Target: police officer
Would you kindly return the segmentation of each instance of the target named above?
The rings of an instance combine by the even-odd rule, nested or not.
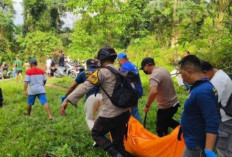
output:
[[[111,67],[117,69],[113,64],[116,58],[117,58],[117,54],[113,48],[107,46],[100,49],[97,56],[102,68],[94,72],[94,74],[92,75],[71,94],[65,99],[61,106],[60,111],[61,115],[65,114],[65,110],[69,101],[72,105],[76,105],[83,95],[93,88],[96,84],[100,84],[101,88],[99,88],[99,93],[101,93],[103,98],[101,107],[98,114],[100,116],[96,120],[94,126],[92,130],[92,137],[95,142],[103,149],[109,153],[113,157],[122,157],[125,152],[125,149],[123,143],[123,137],[126,130],[126,125],[130,117],[130,113],[128,109],[119,108],[113,105],[111,101],[106,94],[102,89],[102,87],[111,97],[116,81],[116,76],[110,71],[104,67],[110,66]],[[113,140],[113,143],[107,137],[106,139],[105,135],[110,132]]]

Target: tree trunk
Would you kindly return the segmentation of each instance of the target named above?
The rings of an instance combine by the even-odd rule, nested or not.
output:
[[[176,47],[177,45],[178,40],[179,36],[179,32],[176,26],[180,25],[179,24],[179,20],[177,16],[176,17],[177,7],[181,1],[182,0],[174,0],[173,9],[173,16],[172,31],[171,44],[171,48]]]

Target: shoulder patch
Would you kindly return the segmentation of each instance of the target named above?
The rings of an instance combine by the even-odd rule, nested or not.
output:
[[[98,76],[98,71],[100,70],[96,70],[93,74],[88,77],[87,80],[88,81],[93,84],[95,85],[98,84],[99,81]]]
[[[218,93],[215,87],[213,87],[213,91],[216,97],[217,95],[218,97]]]

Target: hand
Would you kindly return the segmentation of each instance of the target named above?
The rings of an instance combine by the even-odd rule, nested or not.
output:
[[[150,108],[146,105],[144,109],[144,112],[147,113],[148,113],[149,109]]]
[[[60,115],[63,116],[65,115],[65,111],[67,107],[67,103],[62,103],[62,104],[60,108]]]
[[[65,95],[61,97],[61,103],[63,103],[63,101],[68,97]]]
[[[214,154],[213,150],[208,150],[204,149],[204,151],[206,155],[206,157],[217,157],[215,153]]]
[[[24,91],[25,96],[29,97],[28,96],[28,95],[27,91]]]

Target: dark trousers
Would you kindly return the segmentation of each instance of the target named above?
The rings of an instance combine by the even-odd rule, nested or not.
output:
[[[125,153],[125,150],[123,142],[123,137],[125,134],[127,130],[127,129],[126,125],[128,121],[130,116],[130,112],[128,111],[123,113],[118,116],[111,118],[98,117],[94,124],[94,126],[92,130],[92,137],[95,142],[103,149],[106,150],[113,146],[116,150],[123,154]],[[111,142],[107,137],[106,139],[105,135],[110,132],[113,140],[113,142]]]
[[[168,133],[168,128],[170,127],[174,129],[175,128],[180,124],[175,120],[173,118],[174,114],[177,112],[179,105],[178,103],[175,107],[173,107],[166,109],[158,109],[157,114],[156,129],[157,135],[161,137],[167,135]]]

